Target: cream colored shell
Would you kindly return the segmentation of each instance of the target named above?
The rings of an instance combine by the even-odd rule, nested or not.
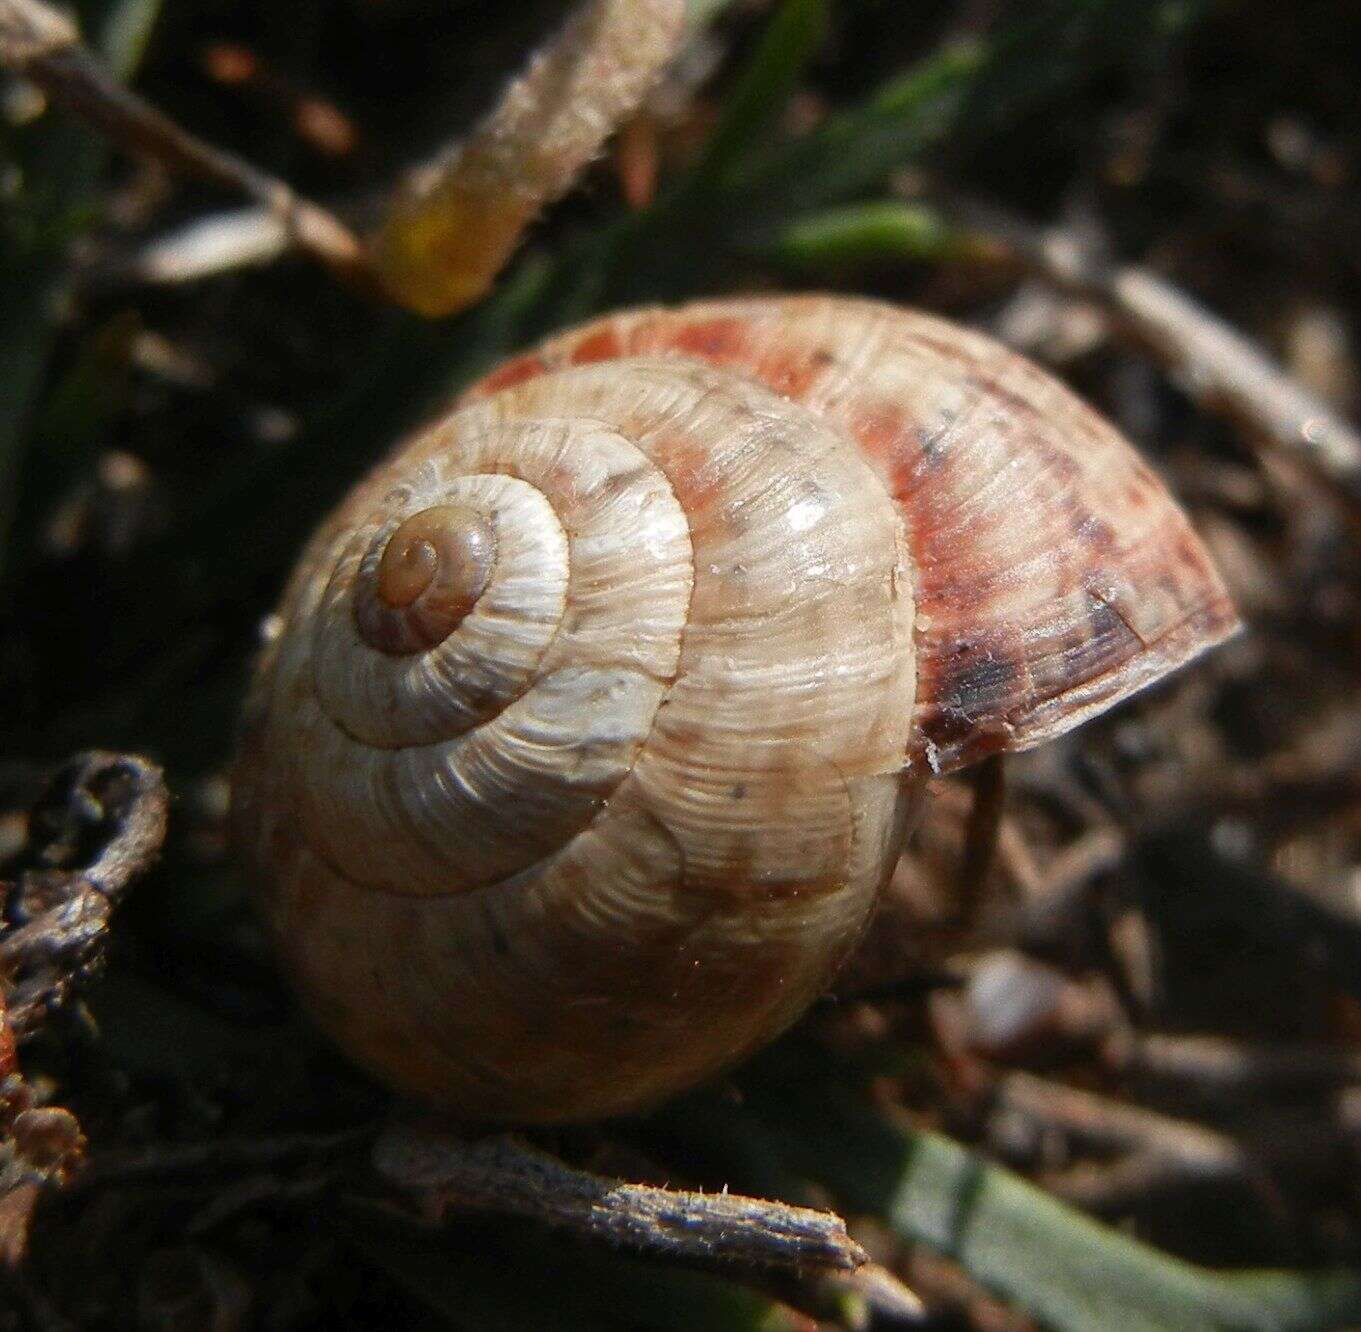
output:
[[[364,480],[312,541],[292,581],[250,697],[236,790],[237,823],[287,966],[322,1026],[373,1072],[470,1120],[529,1122],[594,1118],[643,1106],[720,1069],[784,1027],[808,1006],[864,927],[932,770],[1056,733],[1228,633],[1233,613],[1185,520],[1119,437],[1046,376],[971,334],[879,305],[811,299],[730,303],[612,317],[508,365]],[[489,562],[460,601],[458,559],[419,544],[443,525],[468,525]],[[374,599],[395,534],[410,533],[420,565],[400,582],[399,604]],[[437,566],[455,593],[406,606]],[[1054,419],[1025,436],[1037,398]]]

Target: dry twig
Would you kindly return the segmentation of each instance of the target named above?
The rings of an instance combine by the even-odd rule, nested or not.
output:
[[[1023,1072],[1011,1072],[999,1080],[993,1092],[993,1112],[1047,1131],[1059,1132],[1079,1146],[1100,1154],[1146,1153],[1178,1163],[1185,1175],[1216,1179],[1241,1177],[1249,1170],[1241,1149],[1232,1140],[1210,1129]]]
[[[834,1214],[736,1195],[687,1192],[630,1183],[576,1169],[518,1139],[506,1136],[473,1140],[398,1123],[383,1133],[374,1151],[375,1165],[384,1178],[419,1196],[436,1219],[448,1209],[482,1211],[526,1217],[619,1247],[690,1260],[716,1260],[763,1267],[855,1269],[867,1260],[863,1250],[848,1237],[843,1221]]]
[[[682,41],[685,12],[684,0],[590,0],[508,88],[470,138],[410,175],[368,246],[330,211],[298,194],[285,182],[193,135],[119,83],[80,40],[76,26],[41,0],[0,0],[0,62],[97,125],[127,149],[147,153],[171,168],[241,193],[259,205],[259,215],[233,219],[229,230],[168,241],[142,257],[155,281],[176,281],[235,265],[266,261],[290,246],[319,260],[343,278],[364,288],[380,286],[398,303],[429,316],[453,314],[484,295],[541,209],[565,193],[613,132],[636,112]]]
[[[1001,1077],[993,1090],[992,1125],[994,1134],[1015,1139],[1018,1134],[1049,1138],[1056,1134],[1077,1149],[1106,1159],[1044,1170],[1040,1177],[1046,1188],[1078,1206],[1110,1215],[1134,1204],[1192,1189],[1246,1187],[1273,1216],[1281,1213],[1281,1195],[1260,1161],[1232,1138],[1207,1127],[1018,1071]]]
[[[1151,1033],[1113,1039],[1105,1054],[1112,1065],[1125,1075],[1192,1099],[1238,1107],[1248,1098],[1314,1097],[1323,1092],[1361,1083],[1361,1053],[1343,1046],[1322,1044],[1246,1043],[1215,1035],[1170,1035]]]
[[[293,245],[351,281],[363,281],[366,269],[359,239],[328,210],[296,194],[290,186],[238,157],[198,139],[120,83],[82,43],[75,25],[40,0],[0,0],[0,63],[41,88],[50,96],[96,124],[126,149],[147,153],[171,168],[239,192],[254,200],[282,223]]]
[[[290,235],[284,222],[270,209],[253,206],[196,218],[164,234],[153,237],[133,251],[100,266],[88,279],[94,283],[134,282],[157,285],[174,285],[271,263],[290,249]]]

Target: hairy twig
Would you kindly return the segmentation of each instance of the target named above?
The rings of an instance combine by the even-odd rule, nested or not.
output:
[[[384,1132],[375,1149],[375,1165],[385,1178],[420,1197],[436,1217],[449,1209],[493,1212],[532,1218],[618,1247],[689,1259],[718,1260],[765,1267],[854,1269],[866,1261],[866,1254],[847,1236],[844,1223],[834,1214],[731,1194],[687,1192],[625,1182],[576,1169],[512,1136],[468,1140],[448,1133],[398,1124]]]
[[[545,205],[565,193],[615,129],[636,111],[681,42],[685,7],[684,0],[589,0],[505,91],[497,105],[467,139],[409,177],[373,243],[376,265],[393,296],[404,304],[430,316],[448,315],[482,297],[513,251],[525,228]]]
[[[23,76],[57,100],[102,128],[110,137],[129,150],[147,153],[171,168],[245,194],[282,222],[293,245],[350,280],[363,280],[366,268],[359,239],[328,210],[296,194],[290,186],[238,157],[198,139],[120,83],[81,42],[74,24],[40,0],[0,0],[0,64]]]

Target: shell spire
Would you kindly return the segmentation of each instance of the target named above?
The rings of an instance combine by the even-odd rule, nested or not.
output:
[[[986,339],[926,317],[835,297],[733,301],[617,315],[566,334],[504,365],[362,479],[307,547],[288,589],[248,701],[233,797],[237,837],[258,871],[258,894],[288,970],[313,1015],[354,1058],[391,1083],[475,1123],[569,1122],[637,1110],[712,1075],[778,1034],[808,1008],[864,932],[934,772],[1056,735],[1183,662],[1233,630],[1233,608],[1185,517],[1130,446],[1056,381]]]
[[[917,688],[913,742],[933,772],[951,771],[993,752],[1023,750],[1055,738],[1188,662],[1235,632],[1239,621],[1220,578],[1184,513],[1127,440],[1059,381],[984,335],[927,315],[868,300],[793,295],[716,301],[614,314],[566,333],[501,367],[468,392],[468,399],[567,365],[637,356],[691,357],[753,377],[852,436],[900,508],[912,547],[916,603]]]

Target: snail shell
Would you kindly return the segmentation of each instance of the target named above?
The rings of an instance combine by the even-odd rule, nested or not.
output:
[[[502,365],[365,479],[312,540],[293,578],[251,691],[236,778],[236,822],[286,965],[315,1017],[354,1058],[396,1086],[476,1121],[547,1122],[593,1118],[641,1107],[719,1070],[787,1026],[807,1007],[861,933],[933,774],[1058,735],[1223,639],[1237,624],[1225,591],[1182,513],[1124,440],[1055,380],[981,335],[881,304],[821,296],[721,301],[603,318]]]

